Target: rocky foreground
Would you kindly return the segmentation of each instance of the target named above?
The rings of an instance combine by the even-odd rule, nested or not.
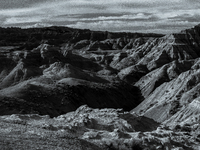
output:
[[[65,150],[70,144],[73,150],[77,148],[104,149],[197,149],[200,144],[200,130],[199,126],[200,118],[199,114],[200,110],[200,87],[199,83],[200,79],[200,24],[192,28],[176,33],[167,35],[132,33],[115,33],[74,29],[63,27],[34,28],[30,29],[8,28],[0,28],[0,110],[2,131],[2,148],[5,148],[6,143],[12,147],[17,144],[20,148],[29,148],[24,146],[30,146],[30,138],[37,143],[39,148],[47,148],[46,145],[51,145],[50,149],[60,148]],[[78,146],[74,147],[74,143],[78,143]],[[38,148],[37,147],[28,147],[33,149]],[[13,140],[16,136],[18,140]],[[21,146],[18,141],[22,141]],[[66,141],[67,145],[63,145]]]
[[[109,150],[113,149],[130,150],[140,150],[144,149],[161,150],[165,149],[180,150],[188,150],[199,149],[200,141],[200,131],[199,133],[200,126],[198,123],[192,125],[186,124],[172,128],[167,127],[165,124],[160,125],[151,119],[142,116],[138,116],[133,113],[125,112],[121,109],[92,109],[85,105],[83,105],[75,111],[51,119],[49,116],[41,116],[33,114],[27,115],[19,114],[3,116],[0,117],[0,123],[1,127],[0,132],[0,148],[2,149],[6,148],[23,149],[67,149],[96,150],[100,149]]]

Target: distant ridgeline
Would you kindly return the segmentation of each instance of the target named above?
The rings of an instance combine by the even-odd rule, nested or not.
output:
[[[87,29],[84,30],[80,29],[76,29],[65,27],[61,27],[51,26],[53,27],[37,28],[31,28],[23,29],[14,27],[8,28],[0,28],[0,46],[20,46],[19,49],[25,49],[30,50],[37,47],[38,46],[43,43],[44,43],[57,46],[64,43],[68,43],[69,45],[68,49],[81,49],[83,48],[88,49],[88,45],[92,50],[96,50],[97,48],[109,50],[121,49],[125,48],[126,49],[131,49],[133,46],[143,44],[146,40],[147,37],[160,37],[164,35],[156,34],[131,33],[120,32],[122,33],[113,33],[105,31],[106,32],[100,31],[91,31]],[[140,38],[136,41],[134,40],[138,38]],[[91,42],[92,42],[92,46],[91,47]]]

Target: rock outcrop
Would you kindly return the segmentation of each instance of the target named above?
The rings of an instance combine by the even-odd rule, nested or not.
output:
[[[199,129],[200,127],[198,123],[192,125],[186,124],[174,127],[174,129],[170,129],[166,126],[160,125],[151,119],[124,111],[121,109],[93,109],[85,105],[81,106],[75,111],[52,118],[48,116],[42,116],[35,114],[24,115],[22,114],[17,114],[4,116],[0,116],[0,124],[2,127],[0,130],[0,139],[1,143],[0,148],[5,142],[7,147],[14,145],[20,149],[27,148],[29,145],[29,148],[53,149],[57,148],[64,149],[101,149],[105,150],[109,149],[138,150],[148,149],[152,150],[175,149],[187,149],[195,150],[199,148],[200,141],[199,140]],[[13,130],[9,130],[11,126]],[[17,141],[21,139],[21,143]],[[29,144],[33,142],[37,144]]]

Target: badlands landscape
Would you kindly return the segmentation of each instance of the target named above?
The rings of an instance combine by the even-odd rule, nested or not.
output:
[[[53,27],[23,29],[19,28],[0,28],[0,126],[0,149],[55,149],[110,150],[172,150],[196,150],[200,149],[200,36],[200,24],[192,28],[171,34],[134,33],[97,31],[51,26]]]

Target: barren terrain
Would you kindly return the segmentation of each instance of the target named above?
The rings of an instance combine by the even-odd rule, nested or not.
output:
[[[121,149],[172,149],[176,150],[187,149],[199,149],[200,141],[200,128],[199,124],[200,100],[199,86],[200,76],[200,24],[193,28],[169,35],[133,33],[115,33],[75,29],[64,27],[30,28],[31,29],[9,28],[0,28],[0,133],[0,145],[1,149]]]

